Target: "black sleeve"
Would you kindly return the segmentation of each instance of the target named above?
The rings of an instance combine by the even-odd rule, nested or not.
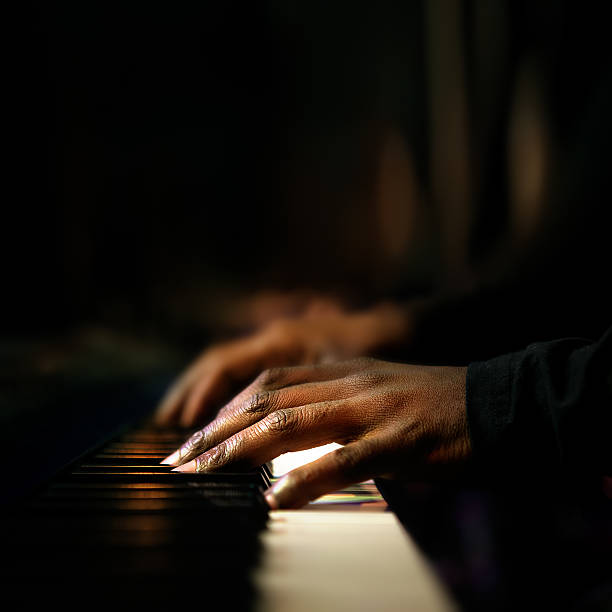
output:
[[[475,464],[485,466],[486,471],[493,470],[521,477],[528,474],[552,473],[572,475],[578,477],[612,475],[612,327],[596,342],[571,338],[530,345],[527,349],[486,361],[473,363],[468,367],[466,398],[468,420]]]

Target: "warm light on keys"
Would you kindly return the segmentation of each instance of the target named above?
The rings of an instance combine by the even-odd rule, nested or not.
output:
[[[271,470],[274,477],[279,477],[298,467],[314,461],[328,453],[342,446],[334,442],[325,445],[310,449],[300,451],[290,452],[281,455],[271,462]]]

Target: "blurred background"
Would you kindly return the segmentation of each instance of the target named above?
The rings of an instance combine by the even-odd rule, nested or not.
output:
[[[551,250],[540,245],[572,239],[575,252],[603,241],[602,224],[592,220],[606,210],[610,83],[608,30],[597,3],[437,0],[433,2],[285,2],[166,3],[38,2],[19,10],[9,56],[8,176],[5,198],[2,331],[5,336],[32,337],[93,325],[195,346],[214,336],[241,331],[270,314],[295,309],[310,292],[333,293],[360,305],[385,297],[409,297],[465,286],[493,270],[499,277],[536,244],[542,252],[529,261],[540,265]]]

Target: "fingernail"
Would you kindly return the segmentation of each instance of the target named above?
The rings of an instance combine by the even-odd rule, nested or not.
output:
[[[283,502],[283,494],[286,494],[287,487],[290,481],[289,482],[289,473],[278,480],[269,488],[264,493],[264,497],[271,509],[279,509]]]
[[[195,458],[194,460],[188,462],[183,465],[174,468],[170,471],[176,472],[180,472],[195,473],[197,470],[197,466]]]
[[[268,489],[265,493],[264,491],[264,497],[269,507],[273,510],[277,510],[279,507],[278,501],[271,490],[272,489]]]
[[[174,452],[160,462],[161,464],[168,465],[172,465],[176,464],[180,461],[181,455],[181,449],[178,449],[178,450]]]

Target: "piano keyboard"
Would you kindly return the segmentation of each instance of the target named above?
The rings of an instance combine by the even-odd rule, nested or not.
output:
[[[161,466],[160,461],[178,447],[188,435],[184,430],[170,431],[144,426],[123,433],[77,460],[29,499],[2,511],[2,556],[11,562],[0,578],[3,595],[21,601],[39,587],[58,596],[84,590],[103,602],[133,601],[158,605],[161,601],[175,605],[192,600],[194,589],[210,604],[216,602],[227,608],[227,591],[218,587],[231,582],[232,608],[248,610],[251,598],[250,569],[256,564],[259,551],[258,533],[266,526],[268,511],[262,492],[270,485],[268,468],[242,473],[191,474],[172,472],[170,466]]]

